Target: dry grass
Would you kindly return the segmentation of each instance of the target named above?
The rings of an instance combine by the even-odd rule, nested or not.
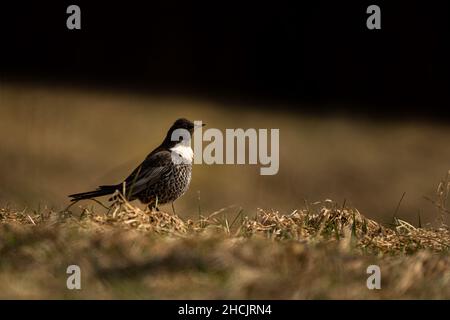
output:
[[[109,210],[95,211],[83,206],[82,215],[76,216],[70,210],[55,212],[46,209],[39,212],[16,211],[7,207],[0,210],[0,280],[2,284],[1,298],[142,298],[271,299],[360,298],[367,299],[390,298],[450,298],[450,230],[445,226],[419,228],[396,218],[392,226],[385,226],[367,218],[357,210],[328,200],[322,203],[307,204],[304,209],[284,215],[277,212],[260,210],[256,216],[250,217],[240,211],[228,217],[222,210],[194,220],[185,220],[175,215],[159,211],[143,211],[120,198]],[[66,267],[72,264],[80,265],[82,272],[82,291],[71,291],[66,288]],[[382,290],[368,290],[366,286],[366,268],[373,263],[379,265],[382,273]]]

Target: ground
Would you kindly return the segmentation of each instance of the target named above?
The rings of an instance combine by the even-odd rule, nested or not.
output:
[[[449,175],[436,187],[436,183],[449,169],[450,150],[447,146],[450,129],[445,123],[406,118],[388,119],[358,117],[352,114],[302,114],[313,106],[251,105],[242,101],[221,101],[119,90],[115,92],[100,89],[49,84],[15,83],[2,81],[0,85],[0,178],[0,298],[223,298],[309,299],[450,298],[449,217]],[[110,210],[92,201],[79,202],[67,209],[69,194],[91,190],[100,185],[119,183],[162,141],[169,126],[179,117],[202,121],[210,128],[273,128],[280,129],[280,172],[274,176],[261,176],[257,165],[194,165],[191,188],[176,204],[176,216],[168,205],[157,212],[145,211],[136,203],[118,202]],[[381,272],[381,290],[369,290],[366,285],[369,265],[379,265]],[[66,285],[70,264],[81,267],[81,290],[69,290]]]
[[[358,210],[329,200],[319,203],[305,204],[305,208],[287,214],[261,210],[254,216],[245,216],[241,210],[230,216],[221,211],[187,220],[173,214],[160,211],[143,211],[120,198],[110,209],[94,209],[81,203],[60,212],[43,209],[39,212],[18,211],[8,207],[0,209],[0,280],[2,287],[0,298],[58,298],[185,299],[357,299],[413,298],[450,299],[450,230],[444,225],[437,227],[416,227],[395,217],[392,225],[384,226],[363,216]],[[69,276],[66,272],[69,265],[79,265],[81,272],[81,290],[68,290],[66,283]],[[381,289],[368,290],[367,285],[367,268],[371,265],[379,265],[381,272]],[[73,215],[72,208],[78,206],[83,207],[81,215]]]

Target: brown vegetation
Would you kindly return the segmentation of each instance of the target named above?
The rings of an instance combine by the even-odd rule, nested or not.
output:
[[[392,226],[384,226],[363,216],[358,210],[328,200],[322,203],[307,204],[306,208],[284,215],[277,212],[260,210],[255,217],[246,216],[240,211],[230,216],[221,211],[191,220],[185,220],[175,215],[159,211],[143,211],[120,198],[109,210],[94,211],[84,206],[81,216],[75,216],[69,209],[62,212],[43,211],[39,212],[15,211],[8,207],[0,210],[0,279],[3,288],[0,297],[7,298],[179,298],[234,299],[238,298],[285,299],[343,298],[347,299],[410,298],[450,298],[450,232],[446,226],[419,228],[396,218]],[[82,290],[67,290],[66,285],[66,267],[72,264],[80,265],[82,272]],[[370,290],[366,288],[367,267],[372,264],[380,265],[382,275],[382,290]]]

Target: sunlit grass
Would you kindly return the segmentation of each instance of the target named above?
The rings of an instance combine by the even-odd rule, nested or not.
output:
[[[1,298],[137,298],[214,299],[266,299],[363,298],[367,299],[390,298],[450,298],[449,284],[450,280],[450,232],[447,226],[419,228],[397,218],[393,226],[385,226],[364,216],[356,209],[328,200],[320,203],[308,204],[305,208],[286,214],[270,211],[259,210],[257,216],[248,216],[241,209],[230,216],[219,211],[193,219],[183,219],[176,215],[160,211],[141,210],[119,197],[109,210],[94,210],[83,205],[81,215],[74,214],[70,209],[58,213],[44,208],[41,212],[16,211],[11,208],[0,209],[0,277],[3,287]],[[82,291],[71,291],[66,288],[66,267],[72,264],[80,265],[82,272]],[[369,290],[366,286],[366,268],[372,264],[379,265],[382,271],[382,290]]]

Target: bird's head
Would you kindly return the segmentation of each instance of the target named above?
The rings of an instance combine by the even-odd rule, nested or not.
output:
[[[178,118],[173,124],[170,128],[168,132],[166,137],[165,142],[171,145],[174,145],[181,142],[186,142],[190,140],[192,136],[194,131],[197,127],[193,122],[184,118]],[[200,125],[204,126],[205,124]]]
[[[190,133],[192,134],[195,126],[193,122],[189,120],[184,118],[179,118],[181,119],[178,119],[174,122],[169,131],[170,132],[172,132],[178,129],[182,129],[186,130]]]

